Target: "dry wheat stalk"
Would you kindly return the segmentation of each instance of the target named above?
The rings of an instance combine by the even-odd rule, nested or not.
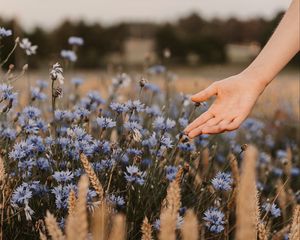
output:
[[[79,183],[78,184],[78,199],[76,203],[74,213],[68,217],[66,227],[66,231],[67,239],[70,240],[76,239],[79,240],[86,240],[88,233],[88,224],[86,204],[86,198],[89,184],[88,177],[84,175],[80,179]]]
[[[293,215],[293,219],[290,232],[289,237],[290,240],[299,240],[300,238],[300,206],[299,204],[295,207]]]
[[[126,236],[126,228],[125,217],[123,215],[119,214],[116,214],[113,219],[113,223],[112,230],[110,234],[109,240],[124,240]]]
[[[181,181],[184,171],[183,167],[180,167],[177,173],[176,172],[175,180],[179,185],[181,182]]]
[[[45,221],[47,229],[49,234],[52,238],[54,240],[63,240],[64,238],[64,236],[60,228],[57,223],[56,218],[48,211],[47,210]]]
[[[105,202],[104,200],[97,209],[96,207],[96,209],[94,215],[92,219],[92,230],[93,238],[99,240],[106,240],[108,235],[109,217],[109,211],[108,207]]]
[[[255,171],[257,152],[253,146],[249,146],[245,152],[245,155],[243,160],[242,173],[237,196],[237,225],[236,238],[237,240],[252,239],[257,239],[257,223],[258,217],[257,194],[255,178]]]
[[[142,237],[141,240],[152,240],[152,227],[150,223],[149,222],[147,217],[145,217],[143,221],[141,229],[142,233]]]
[[[86,173],[88,176],[90,180],[91,184],[97,193],[99,197],[100,202],[102,202],[104,197],[104,193],[103,188],[100,182],[91,165],[87,158],[84,154],[81,154],[80,157],[80,159],[82,163]]]
[[[76,198],[74,190],[72,189],[70,192],[68,202],[68,211],[69,215],[72,215],[73,214],[75,210]]]
[[[187,211],[185,215],[184,222],[181,228],[181,232],[182,234],[183,240],[195,240],[199,239],[198,224],[197,217],[192,210],[187,210]]]

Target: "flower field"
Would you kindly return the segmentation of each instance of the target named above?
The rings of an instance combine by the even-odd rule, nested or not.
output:
[[[11,64],[1,72],[0,99],[0,189],[1,239],[111,239],[141,239],[145,240],[156,239],[166,240],[181,239],[189,240],[198,239],[300,239],[300,183],[299,126],[280,119],[274,122],[250,118],[245,121],[239,130],[218,135],[203,135],[191,140],[182,132],[188,123],[206,110],[210,102],[195,104],[189,100],[189,96],[174,90],[176,75],[163,65],[147,65],[139,74],[134,76],[115,70],[113,79],[107,79],[106,96],[102,97],[98,91],[90,89],[83,95],[80,89],[84,80],[73,74],[77,58],[77,49],[84,46],[84,39],[72,36],[68,40],[71,49],[62,50],[59,59],[51,64],[48,80],[33,82],[30,78],[30,65],[26,65],[18,72]],[[31,43],[29,39],[16,39],[14,48],[8,56],[1,56],[0,63],[1,67],[10,62],[11,55],[18,48],[29,59],[39,52],[37,45]],[[5,48],[4,41],[12,40],[10,30],[0,28],[0,49]],[[154,83],[156,78],[163,78],[163,87]],[[24,88],[16,92],[15,87],[21,80]],[[164,53],[166,60],[171,54]]]

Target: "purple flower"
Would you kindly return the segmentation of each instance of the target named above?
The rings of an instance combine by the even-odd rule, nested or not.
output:
[[[211,180],[213,187],[217,190],[223,191],[227,191],[231,190],[231,186],[233,182],[233,181],[230,174],[222,172],[218,172],[216,176]]]
[[[136,183],[140,185],[143,185],[145,180],[144,179],[145,175],[146,177],[146,173],[142,171],[141,171],[135,166],[134,165],[126,167],[127,172],[125,173],[125,177],[128,182],[131,183]]]
[[[116,126],[116,122],[114,121],[110,118],[101,117],[97,117],[96,121],[98,126],[105,129],[108,128],[112,128]]]
[[[219,233],[223,231],[224,230],[224,226],[223,226],[225,222],[224,219],[224,213],[215,208],[210,208],[204,212],[204,215],[203,220],[207,221],[206,222],[205,224],[206,226],[210,231],[211,232],[215,233]]]

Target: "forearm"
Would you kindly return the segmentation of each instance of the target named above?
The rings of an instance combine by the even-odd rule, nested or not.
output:
[[[300,8],[299,4],[300,0],[293,0],[289,8],[277,28],[268,42],[254,61],[244,70],[242,74],[246,75],[261,85],[263,88],[271,82],[274,78],[282,69],[293,57],[300,49],[300,32],[299,27],[300,15],[299,17]]]

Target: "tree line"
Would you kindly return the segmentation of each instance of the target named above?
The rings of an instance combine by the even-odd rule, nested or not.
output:
[[[165,48],[171,49],[173,63],[187,64],[187,56],[191,53],[196,55],[201,59],[201,63],[225,63],[227,60],[226,49],[226,45],[230,43],[235,43],[240,44],[254,42],[259,43],[262,47],[271,35],[284,13],[280,11],[273,19],[255,18],[247,20],[240,20],[236,18],[207,20],[196,14],[192,14],[173,23],[158,24],[150,23],[122,23],[111,26],[104,26],[99,23],[89,24],[83,21],[73,22],[66,20],[52,30],[46,30],[40,27],[37,27],[30,31],[25,31],[17,21],[0,19],[0,26],[12,29],[14,33],[14,37],[18,36],[29,38],[33,43],[39,45],[38,54],[30,59],[31,66],[38,67],[48,61],[54,60],[58,58],[61,50],[69,48],[67,40],[70,36],[78,36],[84,39],[84,46],[78,49],[79,56],[76,66],[82,68],[94,68],[104,66],[108,63],[105,60],[108,55],[112,53],[124,54],[124,42],[131,37],[150,38],[154,40],[156,54],[161,57]],[[5,44],[6,48],[0,48],[0,54],[3,56],[7,55],[10,48],[12,48],[14,43],[9,39],[2,39],[2,45]],[[11,62],[21,65],[17,61],[22,53],[17,51],[11,58]],[[300,58],[298,53],[293,62],[299,62]]]

